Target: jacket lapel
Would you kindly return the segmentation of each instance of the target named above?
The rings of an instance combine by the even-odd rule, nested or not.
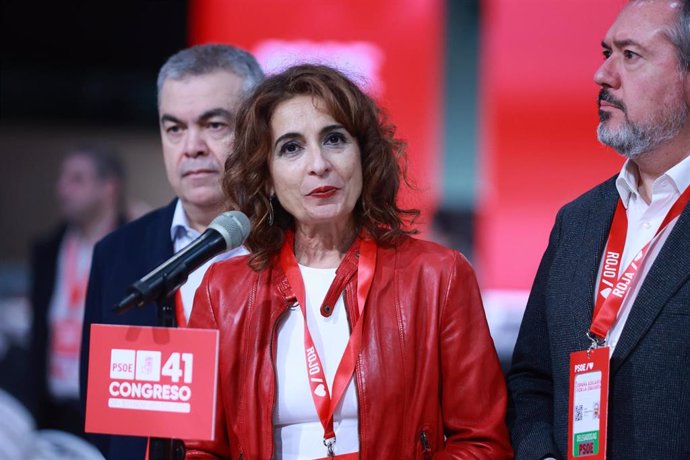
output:
[[[155,225],[150,228],[146,239],[150,249],[148,253],[149,260],[148,261],[149,268],[148,272],[173,256],[174,252],[174,247],[170,235],[170,231],[175,208],[178,200],[174,199],[169,205],[165,207],[157,220]]]
[[[145,262],[146,266],[144,271],[145,275],[173,256],[174,252],[174,247],[170,235],[170,230],[177,200],[176,198],[158,214],[154,224],[147,228],[147,233],[144,239],[145,243]],[[133,317],[139,319],[136,321],[142,325],[154,326],[159,324],[158,312],[158,305],[154,302],[150,302],[144,307],[145,313],[139,314]]]
[[[585,335],[589,328],[592,320],[594,305],[595,287],[600,261],[604,250],[618,198],[614,178],[605,183],[600,190],[601,195],[595,206],[591,206],[584,221],[579,224],[580,242],[574,250],[579,252],[572,258],[573,264],[570,269],[573,274],[571,286],[567,302],[571,311],[571,325],[564,330],[573,330],[575,343],[573,349],[579,349],[590,344]],[[571,235],[564,235],[565,239]]]
[[[687,282],[690,277],[690,238],[690,205],[684,209],[645,278],[632,307],[620,338],[612,357],[611,368],[612,374],[618,369],[639,341],[647,332],[669,299],[683,283]]]

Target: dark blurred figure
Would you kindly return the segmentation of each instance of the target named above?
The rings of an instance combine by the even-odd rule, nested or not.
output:
[[[96,242],[123,222],[124,169],[116,154],[100,147],[84,147],[70,152],[63,161],[55,190],[62,221],[53,233],[38,241],[32,249],[31,266],[31,300],[33,311],[33,323],[27,381],[26,403],[35,417],[38,428],[58,429],[84,436],[79,401],[79,360],[84,304],[93,248]]]

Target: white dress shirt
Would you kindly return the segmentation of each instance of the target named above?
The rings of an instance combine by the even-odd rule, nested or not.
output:
[[[249,252],[242,246],[222,253],[214,257],[202,265],[188,276],[187,282],[181,286],[180,291],[184,310],[185,318],[188,322],[191,312],[195,293],[206,271],[210,265],[218,261],[228,259],[235,256],[247,254]],[[170,231],[175,253],[177,253],[191,243],[200,236],[199,232],[191,227],[180,200],[178,198],[174,213]]]
[[[622,255],[619,275],[627,268],[631,261],[647,243],[651,241],[669,210],[690,183],[690,155],[662,175],[653,184],[651,201],[648,205],[639,193],[637,167],[631,160],[626,161],[616,181],[616,187],[626,211],[628,222],[625,245]],[[652,244],[623,302],[617,318],[608,334],[607,341],[612,355],[620,338],[634,301],[649,270],[676,223],[677,217],[661,232]],[[597,286],[601,275],[600,267]]]

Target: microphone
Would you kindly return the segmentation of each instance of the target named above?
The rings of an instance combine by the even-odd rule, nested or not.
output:
[[[159,266],[129,287],[129,294],[113,308],[114,313],[121,314],[136,306],[141,307],[149,301],[168,296],[186,282],[188,275],[216,255],[225,251],[241,246],[249,234],[251,226],[248,217],[240,211],[228,211],[217,216],[203,233],[191,243]]]

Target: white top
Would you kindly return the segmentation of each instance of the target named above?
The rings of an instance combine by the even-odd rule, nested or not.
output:
[[[188,276],[187,282],[182,285],[180,289],[184,311],[186,321],[188,321],[191,313],[195,293],[202,280],[203,276],[210,265],[218,261],[224,260],[236,256],[243,255],[249,253],[243,246],[222,253],[214,257],[199,267]],[[175,253],[178,252],[187,246],[200,236],[199,232],[191,227],[180,200],[178,198],[174,213],[170,231]]]
[[[56,277],[48,314],[49,330],[48,367],[47,371],[48,388],[51,395],[57,399],[79,399],[79,361],[85,297],[93,249],[93,245],[74,231],[67,231],[62,239],[58,255]]]
[[[307,376],[304,342],[304,319],[300,308],[294,307],[287,312],[278,327],[276,367],[278,398],[273,416],[275,451],[275,459],[312,459],[328,456],[323,441],[324,431],[314,405]],[[329,389],[332,389],[334,376],[350,336],[350,331],[342,293],[338,299],[331,317],[322,317],[320,307],[335,277],[336,269],[318,269],[299,265],[305,283],[307,320],[313,341],[322,363]],[[341,454],[359,451],[358,420],[358,406],[354,379],[351,379],[334,417],[334,430],[336,435],[335,454]]]
[[[637,168],[630,160],[626,161],[616,181],[616,186],[627,214],[628,224],[625,246],[621,259],[620,273],[627,268],[631,261],[639,252],[653,237],[669,210],[681,194],[690,183],[690,155],[659,177],[653,184],[651,204],[647,204],[639,193],[638,189]],[[633,304],[636,298],[645,277],[676,223],[676,219],[669,223],[664,231],[660,233],[648,252],[646,258],[630,288],[629,293],[624,299],[616,321],[609,332],[607,343],[612,354],[619,340]],[[597,282],[598,287],[601,270],[600,266]]]

